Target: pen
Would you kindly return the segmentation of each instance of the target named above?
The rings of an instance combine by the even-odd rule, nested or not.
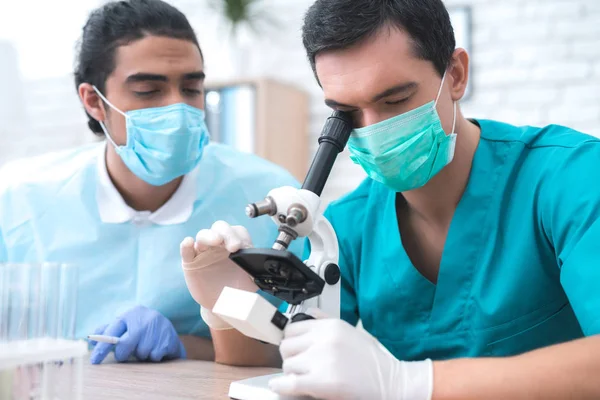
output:
[[[99,342],[112,344],[116,344],[120,341],[118,337],[103,335],[96,335],[92,334],[87,336],[88,340]]]

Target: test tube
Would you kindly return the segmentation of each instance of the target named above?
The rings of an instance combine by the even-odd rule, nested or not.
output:
[[[58,326],[59,308],[61,269],[60,264],[46,263],[41,268],[41,279],[40,293],[41,301],[40,324],[44,337],[55,338],[59,338],[59,330]]]
[[[48,337],[59,341],[72,340],[75,335],[78,269],[73,265],[65,264],[47,263],[43,265],[46,303],[48,311],[45,317],[45,324]],[[41,390],[52,398],[73,398],[72,393],[76,393],[80,388],[81,383],[78,376],[72,374],[78,374],[78,369],[76,365],[71,365],[71,361],[77,364],[81,360],[65,360],[65,361],[45,363],[42,369]]]
[[[28,290],[26,307],[27,317],[27,339],[37,339],[43,337],[44,333],[41,328],[41,317],[43,310],[41,306],[41,275],[42,269],[40,264],[30,264],[23,269],[27,275],[26,280],[27,290]]]
[[[74,265],[70,264],[62,264],[60,267],[60,282],[59,305],[59,333],[61,338],[66,339],[73,339],[75,334],[77,307],[78,268]]]
[[[29,305],[29,274],[31,266],[24,264],[5,264],[3,268],[5,269],[7,281],[6,280],[7,300],[4,310],[6,314],[6,319],[4,320],[7,324],[6,328],[7,332],[6,339],[10,342],[28,339]]]

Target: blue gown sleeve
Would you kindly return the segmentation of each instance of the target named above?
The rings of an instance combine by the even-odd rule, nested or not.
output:
[[[548,179],[541,205],[543,227],[554,248],[560,270],[560,281],[584,333],[587,336],[600,334],[600,169],[600,141],[589,141],[571,150],[569,155],[555,165],[555,173]]]

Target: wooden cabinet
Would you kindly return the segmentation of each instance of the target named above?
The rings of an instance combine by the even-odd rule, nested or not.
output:
[[[267,79],[206,83],[206,111],[208,128],[214,141],[230,145],[241,151],[253,153],[285,168],[299,180],[303,180],[308,169],[309,111],[308,95],[291,85]]]

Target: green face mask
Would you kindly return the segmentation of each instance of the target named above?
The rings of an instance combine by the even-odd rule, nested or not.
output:
[[[456,136],[454,132],[456,120],[456,103],[454,103],[454,119],[452,133],[448,135],[444,132],[436,107],[445,79],[444,75],[436,100],[403,114],[363,128],[353,130],[348,145],[351,160],[363,168],[370,178],[381,183],[398,192],[409,191],[423,186],[442,169],[452,161],[454,155]]]

